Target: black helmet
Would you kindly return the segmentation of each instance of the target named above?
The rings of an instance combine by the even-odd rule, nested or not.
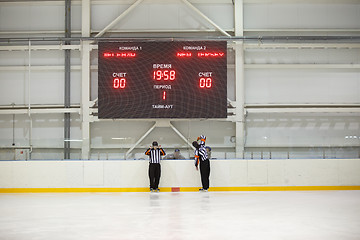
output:
[[[153,141],[152,146],[158,146],[158,142],[157,141]]]

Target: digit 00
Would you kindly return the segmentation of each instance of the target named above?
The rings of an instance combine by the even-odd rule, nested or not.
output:
[[[116,89],[120,89],[118,88],[122,89],[126,87],[126,79],[124,78],[114,78],[113,81],[113,88]]]
[[[200,78],[199,80],[199,84],[200,88],[211,88],[212,86],[212,78]]]

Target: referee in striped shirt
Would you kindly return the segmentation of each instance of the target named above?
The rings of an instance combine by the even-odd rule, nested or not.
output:
[[[209,188],[210,165],[210,163],[208,155],[205,146],[206,136],[202,135],[196,139],[198,140],[193,142],[193,146],[195,147],[195,154],[194,152],[195,158],[195,166],[197,171],[198,169],[198,165],[200,165],[200,173],[201,177],[202,187],[199,191],[205,191],[207,192]]]
[[[149,170],[148,175],[149,173],[150,187],[150,191],[155,192],[153,191],[159,192],[159,188],[158,187],[160,179],[161,171],[160,160],[161,162],[161,156],[163,156],[166,154],[164,150],[158,144],[158,142],[154,141],[150,147],[146,150],[145,155],[149,155]]]

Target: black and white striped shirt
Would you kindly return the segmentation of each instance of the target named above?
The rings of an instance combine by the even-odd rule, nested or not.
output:
[[[205,147],[203,146],[205,145],[199,145],[201,146],[197,149],[195,149],[195,166],[199,166],[198,165],[200,161],[204,161],[208,159],[208,155]]]
[[[160,163],[161,157],[165,155],[165,151],[161,148],[148,148],[146,152],[145,151],[145,155],[148,155],[149,157],[149,162],[152,163]]]

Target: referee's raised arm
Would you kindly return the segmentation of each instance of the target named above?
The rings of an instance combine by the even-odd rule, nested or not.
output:
[[[145,155],[149,155],[149,171],[150,191],[154,191],[158,192],[159,190],[158,186],[159,184],[161,173],[161,165],[160,167],[161,156],[163,156],[166,154],[164,150],[159,146],[157,141],[154,141],[151,147],[146,150]]]

